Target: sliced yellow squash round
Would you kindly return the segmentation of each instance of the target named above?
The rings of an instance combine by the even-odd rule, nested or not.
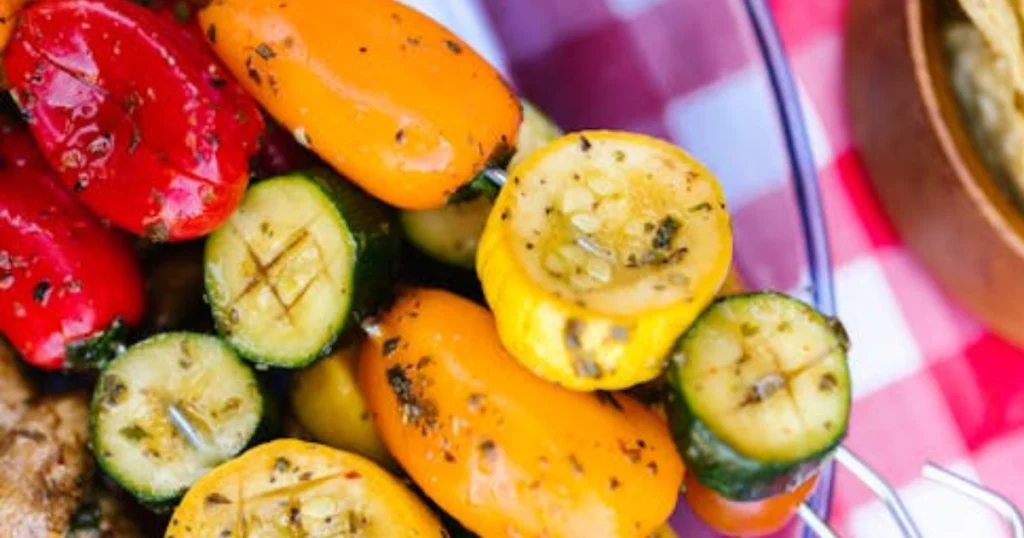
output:
[[[318,441],[333,447],[357,453],[387,467],[392,467],[396,465],[381,441],[367,406],[367,402],[357,384],[357,369],[359,357],[359,347],[356,341],[338,349],[328,356],[308,367],[297,372],[293,377],[290,394],[292,410],[301,425]]]
[[[590,131],[566,135],[540,150],[512,169],[485,227],[478,251],[477,268],[488,303],[495,314],[502,343],[520,362],[540,376],[575,390],[621,389],[655,378],[671,345],[716,294],[729,271],[732,251],[731,227],[721,187],[709,171],[681,149],[661,140],[641,135],[608,131]]]
[[[282,439],[258,446],[213,470],[190,489],[174,512],[164,538],[237,538],[256,536],[264,538],[358,536],[368,538],[440,538],[447,535],[437,518],[422,501],[395,478],[368,460],[356,455],[325,446],[292,439]]]

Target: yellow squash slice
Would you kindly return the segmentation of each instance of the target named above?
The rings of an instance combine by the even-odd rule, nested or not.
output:
[[[326,357],[310,366],[296,372],[291,385],[290,396],[293,412],[301,425],[318,441],[333,447],[359,454],[389,468],[398,468],[384,446],[368,409],[367,402],[357,383],[357,369],[359,358],[359,346],[356,341],[339,348]]]
[[[672,343],[714,297],[729,272],[732,249],[731,229],[722,190],[710,172],[684,151],[664,141],[642,135],[605,131],[591,131],[567,135],[548,145],[512,169],[486,225],[478,251],[477,268],[488,303],[495,314],[501,339],[508,351],[535,374],[575,390],[616,390],[655,378]]]
[[[395,478],[368,460],[356,455],[321,445],[290,439],[282,439],[259,446],[216,468],[191,488],[175,511],[166,531],[165,538],[288,538],[298,536],[313,538],[356,536],[368,538],[440,538],[447,535],[436,517],[422,501]]]

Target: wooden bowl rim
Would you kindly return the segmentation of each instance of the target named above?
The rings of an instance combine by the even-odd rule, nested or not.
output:
[[[929,10],[935,10],[937,0],[906,0],[909,43],[918,87],[926,107],[928,119],[957,178],[973,204],[1002,240],[1020,257],[1024,257],[1024,211],[1011,202],[1008,195],[992,175],[969,135],[951,87],[950,77],[939,42],[940,25],[934,23],[937,14]],[[954,133],[955,128],[960,136]]]

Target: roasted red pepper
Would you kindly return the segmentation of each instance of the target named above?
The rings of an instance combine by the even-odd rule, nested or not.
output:
[[[263,134],[261,146],[251,162],[254,166],[252,172],[252,177],[263,178],[280,175],[300,169],[311,167],[318,164],[318,159],[311,151],[301,146],[291,132],[277,124],[271,119],[264,118],[266,128]],[[198,0],[179,0],[159,3],[152,7],[153,12],[170,24],[178,28],[188,38],[202,47],[207,47],[206,36],[196,20],[193,10]]]
[[[148,4],[152,12],[162,19],[178,29],[184,36],[205,49],[205,36],[196,19],[192,3],[184,0],[169,2],[161,2],[154,4]]]
[[[199,42],[180,27],[145,8],[124,0],[44,0],[21,11],[18,25],[4,55],[4,67],[15,97],[27,117],[35,138],[64,181],[96,214],[127,230],[155,241],[191,239],[207,234],[225,220],[237,206],[249,179],[249,158],[256,150],[264,125],[257,106]]]
[[[140,269],[125,238],[101,224],[60,182],[36,147],[29,133],[0,119],[0,330],[27,362],[45,369],[86,366],[100,362],[115,351],[124,328],[140,321],[144,311],[143,283]]]

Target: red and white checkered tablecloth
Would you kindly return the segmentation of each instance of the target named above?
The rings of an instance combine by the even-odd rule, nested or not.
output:
[[[904,248],[877,201],[850,136],[844,100],[843,46],[846,5],[854,0],[775,0],[771,3],[798,81],[819,175],[831,241],[839,314],[851,334],[855,399],[848,445],[895,484],[929,538],[998,538],[1009,536],[996,515],[919,477],[920,466],[929,459],[1001,490],[1024,507],[1024,353],[992,334],[954,304]],[[787,196],[785,161],[757,135],[767,129],[743,129],[745,125],[765,126],[776,121],[770,107],[750,107],[749,93],[767,91],[751,50],[756,44],[736,39],[735,24],[745,16],[740,0],[476,0],[457,9],[434,0],[408,0],[453,27],[516,80],[522,92],[567,128],[601,127],[637,130],[672,139],[703,158],[727,184],[743,183],[729,198],[738,237],[750,232],[744,226],[764,226],[764,212],[779,207],[778,198]],[[900,535],[881,504],[851,475],[839,472],[831,522],[845,537],[882,538]],[[766,244],[751,256],[771,256],[773,249],[793,248],[791,244],[772,244],[772,234],[757,230]],[[481,30],[464,19],[483,15],[477,10],[488,12],[491,29]],[[797,283],[799,276],[783,274],[767,280]],[[792,241],[793,232],[778,235],[778,241]]]
[[[851,355],[856,397],[848,445],[894,482],[929,538],[999,537],[1007,535],[997,516],[918,477],[920,466],[928,459],[979,479],[1009,495],[1019,505],[1024,507],[1024,353],[984,329],[947,298],[904,248],[877,201],[850,136],[844,100],[843,51],[845,12],[848,0],[774,0],[772,6],[798,80],[819,172],[833,255],[839,312],[855,344]],[[554,112],[567,127],[595,126],[634,129],[673,138],[685,147],[716,145],[715,134],[735,137],[738,130],[709,131],[699,118],[738,117],[725,112],[748,84],[751,55],[721,25],[736,25],[738,2],[718,0],[483,0],[513,75],[526,95]],[[864,538],[899,536],[883,506],[850,475],[839,473],[832,522],[846,536]],[[732,152],[711,165],[724,175],[761,177],[777,157],[762,155],[757,141],[740,139],[721,144]],[[769,182],[752,199],[730,200],[740,228],[744,211],[758,211],[759,198],[770,199],[784,184]],[[692,3],[701,3],[701,21],[679,15],[693,11]],[[575,88],[553,87],[549,80],[577,81]],[[755,121],[768,111],[754,111],[742,121]],[[704,53],[686,54],[698,42]],[[650,24],[668,19],[675,24]]]

